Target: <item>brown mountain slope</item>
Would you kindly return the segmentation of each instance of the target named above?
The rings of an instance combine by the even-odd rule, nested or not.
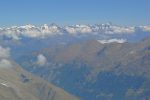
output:
[[[78,98],[71,95],[67,93],[63,90],[50,84],[43,80],[32,75],[24,70],[16,64],[13,62],[9,62],[10,61],[5,59],[5,61],[3,61],[4,66],[3,68],[2,63],[1,61],[0,68],[0,100],[78,100]],[[8,67],[6,67],[6,66],[8,62],[11,63],[12,65]]]
[[[71,45],[59,48],[59,47],[52,48],[48,48],[44,49],[39,52],[35,53],[35,55],[39,54],[40,53],[45,55],[47,59],[54,63],[63,64],[64,64],[75,61],[83,62],[87,64],[88,66],[92,67],[93,71],[92,73],[98,73],[102,71],[112,71],[118,74],[121,73],[122,73],[130,75],[143,75],[147,77],[149,77],[150,73],[149,75],[150,66],[149,68],[150,62],[149,60],[150,56],[150,38],[148,38],[144,40],[136,43],[114,43],[102,44],[100,43],[96,40],[91,40],[73,44]]]

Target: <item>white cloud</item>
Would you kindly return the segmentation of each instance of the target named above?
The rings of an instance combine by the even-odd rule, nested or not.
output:
[[[135,31],[134,27],[119,27],[113,26],[112,29],[113,30],[112,33],[134,33]]]
[[[92,32],[92,28],[90,26],[84,25],[77,25],[73,26],[66,26],[65,29],[69,34],[76,35],[76,33],[84,33],[82,34],[87,33],[91,33]]]
[[[127,41],[124,39],[110,39],[108,40],[96,40],[100,43],[102,44],[111,43],[115,43],[113,42],[118,43],[123,43]]]
[[[12,63],[7,59],[10,57],[10,48],[3,48],[1,45],[0,47],[0,68],[8,68],[12,67]]]
[[[142,31],[150,32],[150,26],[141,26],[140,29],[141,27]]]
[[[12,64],[9,60],[5,59],[1,59],[0,62],[0,68],[11,68],[12,66]]]
[[[90,25],[78,25],[66,26],[62,27],[55,25],[46,25],[46,24],[42,26],[27,25],[23,26],[16,26],[8,28],[0,28],[0,35],[3,35],[13,39],[18,40],[20,39],[20,36],[24,36],[34,38],[44,38],[48,36],[60,35],[64,34],[75,35],[86,34],[90,34],[92,35],[96,33],[115,34],[129,34],[136,33],[136,27],[132,26],[122,26],[107,24]],[[142,29],[140,30],[143,31],[150,32],[150,26],[139,26],[138,28]]]
[[[8,58],[10,55],[10,48],[3,48],[1,45],[0,48],[0,58]]]
[[[40,65],[38,66],[42,66],[46,65],[47,61],[46,57],[42,54],[40,54],[37,56],[37,60],[36,64]]]

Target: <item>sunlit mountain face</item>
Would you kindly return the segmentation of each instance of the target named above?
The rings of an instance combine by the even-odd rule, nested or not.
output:
[[[20,70],[25,70],[37,76],[42,78],[37,82],[41,82],[42,79],[48,82],[60,87],[65,94],[64,100],[67,98],[71,98],[74,100],[81,98],[81,100],[150,100],[150,73],[149,75],[150,67],[150,26],[122,26],[116,25],[109,23],[104,24],[86,25],[81,24],[79,25],[61,26],[54,24],[49,25],[45,24],[41,26],[31,25],[6,27],[0,28],[0,65],[11,67],[11,63],[13,62],[24,68]],[[14,76],[26,81],[26,78],[20,74],[20,76]],[[59,88],[58,93],[60,97],[64,94],[59,94]],[[47,84],[44,90],[47,91]],[[35,90],[35,95],[37,95],[37,90]],[[45,96],[43,93],[40,98]],[[56,98],[51,100],[57,100]]]

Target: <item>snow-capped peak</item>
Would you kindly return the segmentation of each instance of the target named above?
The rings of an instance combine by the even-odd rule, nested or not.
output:
[[[150,32],[150,26],[140,26],[136,27],[130,26],[122,26],[112,25],[111,23],[107,23],[105,24],[100,24],[90,25],[80,24],[76,25],[68,26],[61,27],[55,24],[51,24],[49,25],[45,24],[41,26],[37,26],[29,24],[28,25],[20,26],[14,26],[7,28],[0,28],[0,35],[3,35],[18,39],[19,36],[37,37],[43,37],[57,35],[69,34],[70,35],[77,35],[82,34],[86,35],[91,34],[91,35],[96,34],[98,35],[103,34],[132,34],[136,32],[138,27],[138,30],[145,32]]]

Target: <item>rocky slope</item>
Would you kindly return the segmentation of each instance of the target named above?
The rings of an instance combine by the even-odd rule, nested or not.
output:
[[[3,100],[79,100],[77,97],[73,96],[68,93],[67,93],[63,90],[41,79],[36,77],[29,73],[24,70],[15,63],[9,60],[5,60],[0,62],[0,99]],[[10,61],[11,65],[12,66],[8,66],[8,61]]]

